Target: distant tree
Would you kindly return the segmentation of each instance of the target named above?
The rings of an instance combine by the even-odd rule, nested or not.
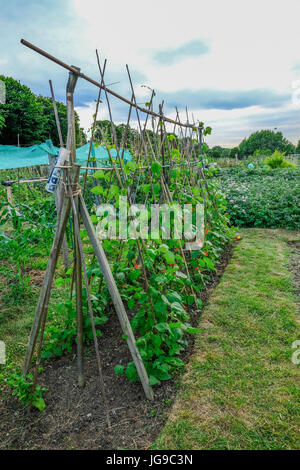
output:
[[[221,152],[221,157],[224,158],[229,158],[230,156],[230,149],[228,148],[223,148]]]
[[[221,152],[222,153],[223,148],[221,146],[217,145],[218,146],[214,146],[213,145],[212,150],[217,150]]]
[[[231,158],[235,158],[235,156],[239,157],[240,153],[239,147],[235,147],[231,149],[230,150],[230,156]]]
[[[213,158],[221,158],[222,154],[222,149],[220,148],[214,147],[212,148],[210,153]]]
[[[282,151],[288,153],[294,153],[294,148],[293,144],[289,142],[286,138],[284,138],[281,132],[276,132],[269,130],[262,130],[251,134],[249,138],[242,141],[239,146],[240,153],[242,156],[253,155],[256,150],[260,149],[261,151],[268,150],[272,152],[276,150]]]
[[[45,140],[49,138],[52,140],[53,144],[59,146],[59,138],[55,119],[53,106],[52,99],[39,95],[37,98],[38,103],[41,105],[44,119],[44,126],[42,136],[42,140]],[[68,126],[67,117],[67,108],[63,103],[56,101],[56,105],[58,113],[62,135],[64,143],[66,143]],[[86,137],[84,132],[82,128],[80,128],[79,117],[76,111],[74,112],[75,120],[75,125],[76,145],[82,145],[86,143]]]
[[[130,148],[131,143],[134,138],[139,138],[139,134],[136,130],[125,124],[118,125],[114,125],[116,134],[117,142],[118,146],[121,146],[122,143],[125,142],[125,147]],[[94,136],[97,141],[104,143],[104,140],[110,145],[114,144],[114,139],[112,135],[111,124],[110,120],[100,120],[96,122]],[[154,135],[152,131],[148,131],[150,135],[150,139],[153,143],[153,135]],[[126,131],[126,136],[124,135]]]
[[[212,147],[209,151],[209,155],[214,158],[221,158],[223,149],[221,146],[216,146]]]
[[[16,144],[18,134],[22,143],[27,144],[39,143],[42,137],[45,121],[42,111],[41,105],[37,102],[36,97],[27,86],[23,85],[19,82],[11,78],[0,76],[0,79],[5,82],[6,90],[6,103],[1,105],[0,106],[0,110],[5,122],[5,126],[2,126],[1,135],[1,144]]]
[[[0,80],[5,81],[6,91],[6,103],[0,106],[0,140],[2,144],[16,144],[18,133],[21,144],[36,144],[50,138],[56,146],[59,142],[52,101],[50,98],[46,98],[42,96],[36,96],[28,87],[9,77],[0,76]],[[61,126],[64,143],[66,142],[67,130],[67,110],[65,105],[60,102],[56,102]],[[75,120],[76,142],[78,144],[86,142],[86,138],[84,133],[79,124],[79,117],[75,110]]]
[[[297,147],[296,145],[295,152],[296,154],[300,154],[300,140],[298,140]]]
[[[271,150],[269,149],[257,149],[253,154],[253,156],[268,156],[272,154]]]
[[[96,121],[94,133],[94,138],[102,143],[105,139],[107,143],[111,145],[113,141],[113,139],[111,133],[111,124],[109,120],[100,120]]]

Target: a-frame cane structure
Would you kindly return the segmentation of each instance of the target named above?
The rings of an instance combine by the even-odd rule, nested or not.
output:
[[[44,331],[49,303],[50,295],[59,254],[61,249],[68,219],[72,207],[75,242],[75,264],[74,268],[75,274],[77,325],[77,352],[78,374],[78,385],[83,387],[84,381],[83,361],[82,300],[82,269],[84,274],[88,303],[99,370],[101,390],[106,401],[95,327],[83,254],[82,243],[80,237],[80,226],[79,215],[80,215],[92,245],[118,317],[123,332],[126,338],[131,355],[134,362],[146,396],[149,400],[153,400],[154,396],[144,364],[136,344],[135,338],[123,303],[105,253],[96,233],[81,193],[81,188],[78,182],[79,180],[80,165],[76,163],[76,157],[73,95],[78,75],[70,71],[67,89],[67,104],[68,126],[67,149],[70,153],[70,163],[66,163],[64,167],[64,180],[59,188],[61,201],[56,230],[47,266],[36,309],[35,316],[28,342],[23,367],[23,374],[27,374],[29,370],[37,341],[40,332],[34,378],[34,382],[36,382],[38,367],[40,360]]]
[[[209,189],[203,173],[197,160],[192,142],[193,132],[197,131],[195,124],[189,122],[188,113],[186,125],[180,121],[177,109],[175,120],[166,117],[163,112],[163,102],[159,108],[159,113],[154,113],[152,100],[155,94],[153,90],[148,109],[143,108],[137,103],[128,66],[127,71],[132,94],[129,100],[108,89],[105,84],[104,77],[105,65],[101,68],[98,53],[96,51],[101,83],[85,75],[78,68],[68,65],[26,41],[22,40],[23,44],[66,69],[70,72],[67,90],[68,129],[67,149],[70,153],[70,162],[63,166],[64,180],[61,186],[61,195],[60,214],[47,268],[37,307],[36,314],[27,348],[24,366],[24,373],[28,371],[40,330],[40,339],[37,354],[36,371],[39,361],[51,288],[58,256],[69,215],[72,207],[74,229],[75,263],[73,272],[76,292],[78,385],[82,386],[84,382],[83,364],[82,317],[82,273],[87,291],[88,310],[90,314],[96,352],[99,367],[100,385],[105,401],[102,372],[94,323],[80,233],[79,215],[82,220],[94,250],[94,254],[97,259],[121,325],[127,339],[128,345],[147,398],[153,399],[153,394],[145,368],[138,350],[131,327],[104,250],[96,234],[83,198],[88,168],[86,168],[83,191],[78,183],[80,167],[76,162],[73,94],[78,76],[99,88],[97,104],[98,109],[101,89],[105,94],[111,126],[111,132],[117,153],[118,169],[111,154],[103,129],[99,126],[99,130],[111,163],[109,185],[114,174],[120,188],[125,191],[128,203],[135,203],[138,193],[140,180],[144,181],[141,171],[145,169],[154,203],[164,202],[168,204],[172,203],[175,195],[170,190],[167,167],[172,167],[171,144],[167,138],[166,123],[174,125],[174,131],[178,127],[181,144],[182,159],[186,159],[185,165],[190,169],[185,175],[182,184],[186,182],[188,189],[191,182],[198,179],[204,198],[209,195]],[[135,110],[138,123],[139,138],[134,145],[138,167],[133,173],[132,183],[127,183],[127,177],[124,171],[122,157],[126,142],[132,110]],[[127,124],[121,141],[118,145],[108,95],[112,95],[129,105]],[[150,294],[148,278],[149,274],[145,268],[143,253],[145,248],[143,240],[137,240],[138,258],[141,265],[145,289],[148,295],[154,323],[156,321]],[[160,176],[161,194],[156,196],[153,187],[151,163],[158,160],[160,155],[163,170]],[[188,279],[190,275],[183,247],[180,242],[179,248]],[[148,116],[152,121],[154,141],[151,141],[147,128]],[[201,148],[202,128],[199,124],[199,151]],[[139,113],[144,113],[146,117],[143,127]],[[191,292],[196,303],[196,296],[192,285]],[[94,121],[95,126],[97,112]]]

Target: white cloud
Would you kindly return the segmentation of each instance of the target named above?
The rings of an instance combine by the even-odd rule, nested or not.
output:
[[[181,0],[152,1],[146,8],[144,2],[133,0],[128,2],[100,3],[95,0],[74,0],[75,9],[86,25],[84,35],[86,43],[92,48],[99,47],[119,68],[126,63],[135,64],[148,78],[147,83],[163,92],[173,92],[184,89],[247,90],[264,88],[288,94],[292,94],[292,83],[297,77],[297,72],[291,68],[299,61],[298,57],[300,1],[287,0],[283,7],[279,2],[254,0],[250,2],[242,2],[238,0],[218,1],[189,1],[184,9]],[[247,134],[253,130],[253,124],[247,128],[247,117],[263,115],[272,117],[274,111],[256,107],[248,107],[241,110],[194,110],[193,114],[199,119],[213,125],[215,133],[211,140],[218,141],[218,130],[230,130],[227,143],[232,144],[234,129],[237,134],[236,140],[240,138],[240,130]],[[209,41],[210,53],[166,67],[159,67],[152,59],[154,50],[173,49],[196,39]],[[280,109],[275,111],[280,115]],[[221,137],[226,141],[226,136]]]
[[[135,85],[147,84],[165,94],[182,90],[248,91],[262,89],[293,96],[292,82],[300,78],[300,68],[294,67],[300,63],[298,48],[300,32],[299,28],[300,0],[285,0],[284,4],[270,0],[241,1],[237,0],[191,0],[184,5],[178,0],[153,0],[148,3],[137,0],[102,2],[98,0],[67,0],[63,2],[56,0],[38,2],[17,0],[18,10],[8,4],[2,10],[2,32],[0,72],[17,78],[29,85],[36,92],[46,93],[49,78],[53,79],[57,96],[62,99],[64,95],[67,72],[20,45],[18,40],[23,37],[52,53],[68,63],[80,66],[85,73],[98,80],[99,76],[94,50],[98,49],[102,59],[108,57],[107,81],[121,81],[112,88],[130,99],[130,92],[125,64],[129,63]],[[212,125],[215,134],[210,139],[217,144],[218,138],[229,145],[243,133],[248,134],[255,128],[255,118],[260,126],[259,116],[265,116],[271,126],[274,112],[279,119],[278,130],[284,129],[294,141],[300,136],[292,120],[289,131],[286,121],[280,124],[280,117],[285,108],[272,109],[260,107],[251,107],[229,110],[203,109],[192,110],[195,118]],[[209,45],[209,51],[196,57],[190,57],[172,65],[159,66],[153,59],[156,52],[180,48],[192,41],[202,41]],[[95,102],[78,108],[82,124],[86,129],[91,125]],[[98,93],[79,81],[77,92],[82,102],[95,99]],[[147,100],[147,89],[137,88],[138,100]],[[25,10],[22,15],[21,4]],[[44,15],[47,9],[50,15]],[[297,108],[293,115],[297,117]]]

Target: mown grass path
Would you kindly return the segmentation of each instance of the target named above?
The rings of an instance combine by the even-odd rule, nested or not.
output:
[[[194,352],[184,374],[178,395],[166,425],[153,447],[157,449],[300,449],[300,365],[292,364],[292,343],[300,337],[300,313],[288,268],[290,253],[288,241],[299,240],[300,233],[279,230],[246,229],[240,231],[242,238],[236,246],[231,260],[220,282],[203,312],[200,325],[205,331],[197,335]]]

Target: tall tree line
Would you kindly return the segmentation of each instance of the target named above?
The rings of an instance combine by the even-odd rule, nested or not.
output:
[[[31,145],[40,143],[50,138],[54,145],[59,145],[59,140],[51,98],[35,95],[29,88],[13,78],[0,75],[0,79],[5,83],[6,93],[6,97],[5,104],[0,104],[0,143],[7,145],[16,145],[18,141],[18,136],[21,145]],[[64,142],[66,141],[67,131],[67,110],[65,105],[60,102],[56,102]],[[82,128],[80,128],[79,116],[75,111],[75,122],[76,142],[78,145],[86,143],[86,138]]]

